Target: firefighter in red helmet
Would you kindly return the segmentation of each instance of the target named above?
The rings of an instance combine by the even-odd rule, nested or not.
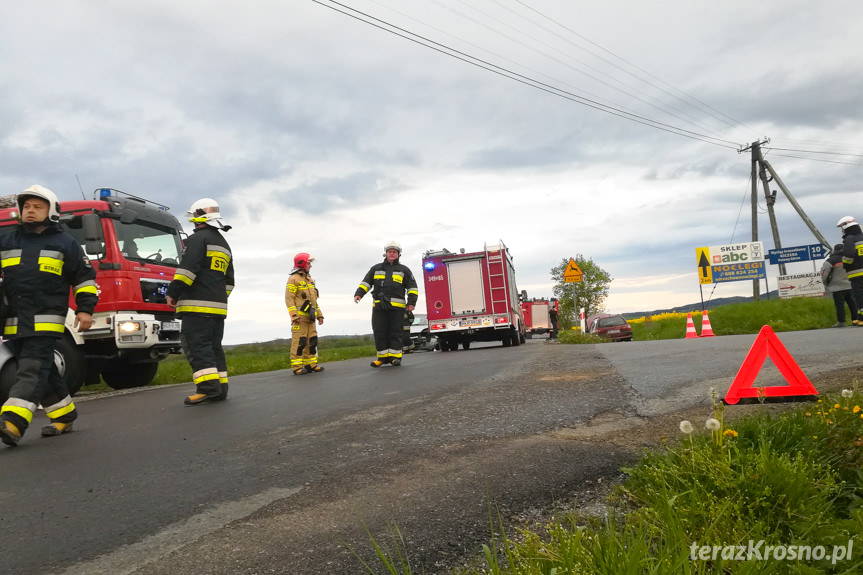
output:
[[[318,364],[317,351],[317,343],[318,339],[315,322],[322,325],[324,321],[323,313],[318,306],[318,297],[319,293],[309,272],[314,259],[308,253],[300,252],[294,258],[294,266],[286,286],[285,295],[285,302],[291,317],[292,329],[291,356],[291,369],[295,375],[320,372],[325,369]]]

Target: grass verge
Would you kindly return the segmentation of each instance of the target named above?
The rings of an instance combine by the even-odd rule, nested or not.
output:
[[[681,439],[646,452],[637,464],[624,470],[628,477],[611,495],[602,516],[583,516],[575,508],[543,524],[506,534],[501,526],[492,526],[493,537],[478,556],[480,566],[457,571],[458,575],[591,575],[850,574],[863,573],[863,501],[860,489],[863,475],[863,396],[856,387],[777,414],[762,410],[734,421],[733,426],[724,421],[724,407],[714,400],[714,414],[702,424],[680,421]],[[410,573],[394,570],[390,562],[385,573]]]

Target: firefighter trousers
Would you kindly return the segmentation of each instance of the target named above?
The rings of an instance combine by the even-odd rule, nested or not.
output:
[[[853,299],[854,299],[857,306],[857,316],[851,318],[854,320],[863,321],[863,296],[863,276],[859,276],[850,279]]]
[[[184,314],[182,318],[181,339],[181,345],[193,372],[193,381],[196,386],[196,393],[206,395],[214,399],[226,399],[228,394],[228,376],[225,355],[222,345],[222,340],[224,332],[224,317]]]
[[[372,326],[378,360],[388,364],[394,359],[401,359],[403,354],[403,340],[404,308],[379,309],[375,307],[372,313]]]
[[[37,408],[41,404],[52,422],[69,423],[77,419],[76,408],[54,362],[54,348],[58,339],[50,336],[37,336],[17,339],[7,342],[16,357],[18,365],[15,383],[10,390],[8,399],[0,409],[0,418],[14,424],[23,435],[30,424]]]
[[[295,370],[309,366],[314,366],[318,364],[317,351],[317,345],[318,339],[315,322],[310,320],[306,317],[300,317],[297,321],[292,323],[292,336],[290,357],[291,369]]]

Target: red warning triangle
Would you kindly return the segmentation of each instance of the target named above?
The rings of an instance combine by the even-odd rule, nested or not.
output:
[[[727,393],[724,399],[725,404],[735,404],[744,398],[757,398],[761,395],[768,398],[775,397],[803,396],[818,395],[817,391],[770,327],[766,324],[761,329]],[[757,375],[768,355],[790,385],[784,386],[752,387]]]

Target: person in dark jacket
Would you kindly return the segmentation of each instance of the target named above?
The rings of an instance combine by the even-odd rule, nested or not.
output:
[[[385,245],[385,260],[371,267],[355,291],[354,300],[358,303],[365,294],[372,290],[373,301],[372,325],[377,353],[377,359],[371,362],[372,367],[377,368],[387,363],[397,367],[401,364],[403,353],[403,328],[405,311],[413,312],[418,298],[417,282],[409,268],[400,263],[401,247],[397,241],[391,241]]]
[[[54,349],[57,342],[64,335],[71,286],[76,306],[73,327],[80,332],[90,328],[98,296],[95,281],[96,273],[77,241],[59,227],[60,209],[56,194],[44,187],[35,184],[17,196],[20,224],[14,232],[0,236],[0,265],[3,275],[3,287],[8,304],[3,323],[3,336],[16,357],[18,365],[16,381],[10,390],[8,399],[0,409],[0,440],[10,446],[16,446],[28,428],[39,405],[43,406],[51,422],[40,430],[45,437],[60,435],[71,431],[73,422],[77,419],[77,410],[54,362]]]
[[[853,325],[862,325],[858,318],[858,308],[852,295],[851,284],[847,277],[843,264],[843,254],[844,248],[843,244],[836,244],[833,248],[831,255],[824,262],[821,269],[821,278],[826,292],[832,294],[836,313],[837,323],[831,327],[846,327],[845,306],[847,302],[849,308]]]
[[[194,233],[186,240],[180,264],[167,291],[167,304],[176,309],[177,315],[182,319],[181,342],[186,357],[192,369],[195,392],[184,400],[185,405],[195,405],[210,401],[226,400],[228,393],[228,376],[225,355],[222,345],[228,298],[234,287],[234,269],[232,256],[229,245],[219,230],[227,232],[230,228],[222,220],[218,203],[210,198],[204,198],[192,204],[187,216],[195,225]]]
[[[843,244],[843,266],[851,285],[852,295],[857,306],[857,315],[852,318],[857,326],[863,325],[863,316],[860,315],[863,309],[863,231],[852,216],[843,216],[836,225],[842,230]]]

